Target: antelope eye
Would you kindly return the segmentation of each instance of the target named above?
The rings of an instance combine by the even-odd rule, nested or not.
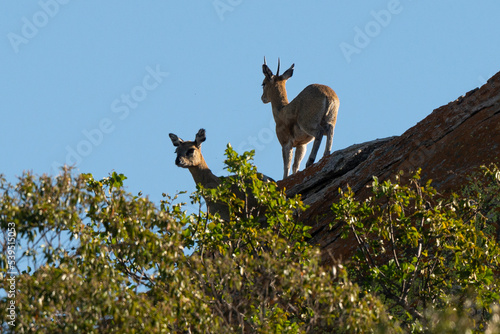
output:
[[[194,148],[191,148],[187,150],[187,155],[193,155],[194,151],[195,151]]]

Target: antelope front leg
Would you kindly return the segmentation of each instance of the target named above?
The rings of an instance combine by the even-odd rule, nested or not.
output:
[[[284,164],[284,174],[283,179],[287,177],[289,172],[292,158],[293,152],[292,150],[293,148],[291,144],[287,144],[282,147],[283,160]]]
[[[296,147],[295,152],[294,165],[293,163],[292,173],[294,173],[294,174],[299,170],[300,164],[306,152],[306,145],[301,145]]]

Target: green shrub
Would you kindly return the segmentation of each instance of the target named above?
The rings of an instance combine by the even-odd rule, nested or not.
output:
[[[15,327],[10,326],[7,311],[0,314],[4,333],[327,333],[397,332],[397,326],[389,317],[382,302],[350,281],[343,266],[337,266],[335,272],[320,265],[320,252],[306,242],[309,228],[296,220],[297,213],[305,208],[298,197],[290,199],[272,183],[262,182],[251,164],[252,153],[239,156],[228,146],[227,169],[236,176],[226,178],[218,190],[200,189],[193,197],[193,202],[201,202],[201,193],[230,204],[232,218],[228,221],[204,213],[188,215],[174,197],[167,196],[158,206],[141,195],[135,196],[123,191],[125,176],[114,172],[107,178],[96,180],[90,174],[74,175],[66,168],[58,177],[23,175],[15,186],[0,178],[0,224],[3,233],[2,246],[8,248],[10,224],[15,226],[17,255],[15,268],[9,267],[8,253],[3,252],[0,258],[1,288],[9,290],[7,278],[10,270],[22,271],[16,276]],[[252,194],[263,209],[255,216],[249,211],[245,200],[238,199],[231,190],[236,186],[244,193]],[[13,299],[7,296],[0,299],[0,309],[5,310]]]
[[[405,328],[410,331],[432,330],[437,312],[429,313],[428,309],[441,310],[445,313],[451,310],[461,317],[466,316],[469,327],[480,331],[492,317],[492,306],[498,305],[500,288],[499,272],[500,250],[491,229],[498,207],[500,174],[496,165],[484,171],[484,182],[480,189],[476,183],[469,187],[462,196],[453,195],[449,200],[438,196],[430,181],[422,186],[419,171],[402,183],[401,174],[395,175],[395,182],[388,181],[380,182],[375,177],[372,186],[372,196],[363,201],[356,200],[351,189],[341,191],[341,199],[331,207],[335,217],[334,224],[345,223],[344,236],[353,235],[358,247],[357,252],[348,265],[351,278],[367,291],[380,297],[392,315],[401,321]]]

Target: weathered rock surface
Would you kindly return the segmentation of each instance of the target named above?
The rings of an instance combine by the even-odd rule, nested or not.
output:
[[[304,202],[311,207],[301,215],[301,219],[312,227],[312,243],[321,246],[326,264],[335,258],[345,259],[350,257],[356,246],[353,239],[340,239],[340,226],[328,227],[332,219],[330,208],[339,195],[338,189],[349,185],[360,199],[369,195],[366,186],[371,184],[373,175],[383,180],[401,170],[407,172],[422,168],[422,177],[424,181],[432,179],[432,185],[442,194],[459,191],[467,181],[467,176],[481,165],[493,162],[499,163],[500,153],[500,71],[480,88],[476,88],[452,102],[435,110],[428,116],[400,136],[374,140],[366,143],[355,145],[333,153],[312,166],[279,182],[280,186],[286,188],[288,195],[301,194]]]

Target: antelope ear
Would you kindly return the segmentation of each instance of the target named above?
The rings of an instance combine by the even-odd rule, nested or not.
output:
[[[273,73],[272,72],[266,64],[264,64],[262,65],[263,73],[267,79],[271,80],[273,76]]]
[[[206,140],[206,136],[205,129],[201,128],[196,135],[195,140],[196,145],[199,147],[202,145],[200,144]]]
[[[176,147],[183,143],[184,141],[178,137],[176,137],[178,136],[172,133],[170,133],[169,136],[174,146],[176,146]]]
[[[285,80],[290,79],[288,78],[292,77],[294,68],[294,64],[292,64],[291,67],[282,74],[281,77],[282,78]]]

